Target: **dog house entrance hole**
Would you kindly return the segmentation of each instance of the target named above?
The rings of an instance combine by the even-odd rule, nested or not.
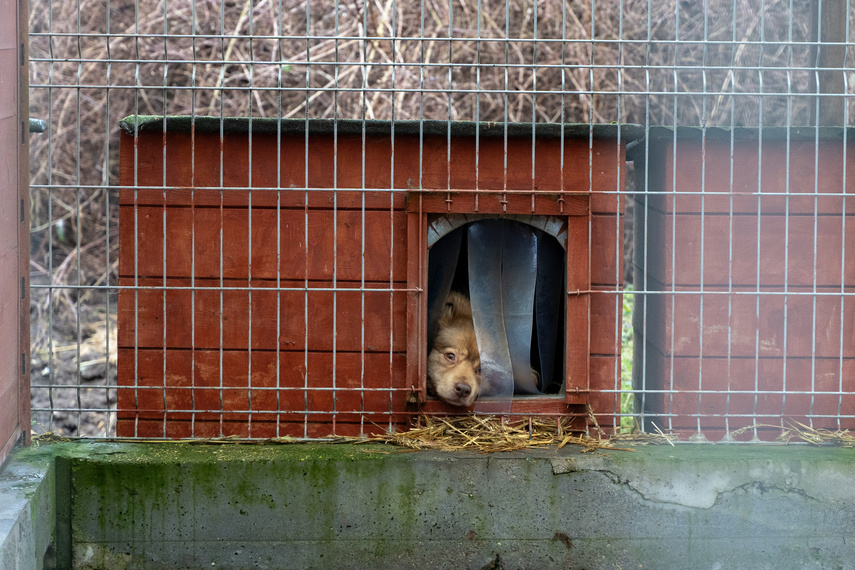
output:
[[[428,351],[433,345],[449,292],[458,291],[470,299],[483,369],[481,395],[485,397],[505,398],[559,393],[564,383],[565,371],[565,322],[566,224],[562,218],[546,216],[478,216],[470,215],[445,215],[433,221],[428,227]]]

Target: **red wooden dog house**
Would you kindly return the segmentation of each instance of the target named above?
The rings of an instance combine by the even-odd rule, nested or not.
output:
[[[460,222],[460,215],[549,219],[566,242],[566,388],[560,395],[514,398],[510,413],[586,416],[589,405],[608,427],[619,409],[616,382],[620,375],[620,308],[623,169],[626,143],[640,134],[637,127],[609,125],[512,125],[463,123],[131,117],[122,122],[121,157],[118,436],[199,437],[237,434],[250,437],[350,435],[407,427],[414,413],[460,413],[425,394],[427,243]]]
[[[635,273],[638,285],[646,275],[646,299],[636,297],[636,342],[635,388],[644,390],[642,408],[648,422],[687,433],[701,431],[712,439],[753,424],[788,425],[791,420],[826,429],[855,428],[855,388],[851,382],[855,352],[855,304],[850,296],[855,285],[855,219],[855,200],[845,197],[853,188],[855,157],[844,129],[730,129],[650,129],[648,158],[636,157],[637,173],[647,166],[647,195],[637,194],[634,223],[636,228]],[[757,430],[764,439],[776,437],[779,429]],[[742,436],[752,438],[754,429]]]

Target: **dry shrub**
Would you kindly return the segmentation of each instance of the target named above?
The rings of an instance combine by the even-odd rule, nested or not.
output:
[[[117,185],[118,120],[131,113],[277,117],[315,117],[555,122],[626,122],[701,125],[805,124],[809,99],[786,94],[807,91],[810,50],[804,43],[808,38],[808,0],[735,0],[703,3],[668,0],[607,0],[594,3],[514,0],[478,3],[474,0],[406,2],[387,0],[319,2],[143,0],[82,0],[78,3],[34,0],[30,7],[32,115],[48,120],[49,132],[32,140],[33,263],[59,283],[115,283],[116,214],[107,189]]]

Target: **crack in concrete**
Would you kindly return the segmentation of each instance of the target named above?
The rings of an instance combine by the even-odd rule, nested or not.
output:
[[[793,480],[800,480],[796,473],[789,469],[765,470],[761,473],[753,470],[747,473],[743,470],[731,469],[708,469],[703,472],[703,466],[689,465],[687,469],[675,470],[667,466],[646,464],[642,470],[635,466],[613,464],[605,457],[586,457],[552,458],[553,474],[595,472],[604,475],[615,484],[625,487],[646,502],[687,508],[711,509],[726,495],[753,488],[763,493],[778,491],[785,494],[795,494],[812,501],[823,502],[801,485],[794,484]]]

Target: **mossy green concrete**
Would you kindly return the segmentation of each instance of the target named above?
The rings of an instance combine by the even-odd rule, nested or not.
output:
[[[855,524],[855,495],[846,484],[855,472],[855,451],[804,447],[711,446],[642,447],[633,452],[586,454],[570,449],[484,456],[454,453],[401,453],[389,447],[337,445],[283,446],[155,444],[106,447],[105,452],[73,460],[74,512],[74,560],[78,566],[111,567],[227,566],[292,567],[405,567],[428,565],[480,568],[499,556],[508,567],[581,567],[678,566],[689,563],[780,567],[779,553],[786,553],[789,561],[832,567],[855,558],[845,542],[846,530]]]
[[[54,445],[17,454],[16,462],[54,455],[68,466],[67,492],[57,491],[57,500],[68,496],[67,515],[57,508],[57,527],[66,523],[71,543],[62,560],[79,568],[259,567],[264,568],[481,568],[500,559],[506,568],[658,568],[719,567],[723,568],[852,567],[855,554],[849,535],[855,524],[855,449],[796,446],[694,445],[637,447],[634,451],[583,452],[573,447],[482,456],[472,453],[407,452],[381,445],[284,445],[78,442]]]
[[[46,554],[51,553],[55,537],[54,531],[56,498],[55,472],[53,468],[55,454],[50,450],[22,450],[18,449],[0,469],[0,569],[41,569],[45,563]],[[53,560],[52,556],[47,556],[49,563]]]

